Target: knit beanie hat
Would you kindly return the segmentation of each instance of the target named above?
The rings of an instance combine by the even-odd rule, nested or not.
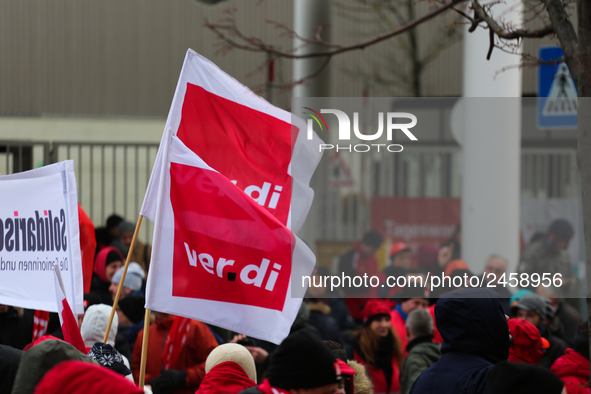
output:
[[[135,226],[133,223],[125,221],[122,222],[118,224],[118,233],[120,238],[122,234],[127,232],[131,232],[131,233],[135,232]]]
[[[310,389],[340,382],[341,374],[336,359],[329,348],[317,337],[306,330],[300,330],[288,336],[280,345],[271,356],[267,377],[270,384],[274,387],[285,390],[298,389]]]
[[[145,272],[139,264],[135,262],[131,262],[128,267],[124,283],[124,286],[136,291],[142,288],[143,279],[145,278]],[[124,265],[113,275],[112,283],[118,284],[120,283],[124,268]]]
[[[110,264],[114,262],[118,262],[119,261],[124,262],[124,260],[123,256],[119,253],[113,250],[108,253],[106,257],[105,266],[106,267]]]
[[[88,354],[89,357],[96,361],[101,365],[114,371],[124,376],[126,376],[132,373],[130,369],[125,365],[121,354],[109,344],[105,344],[100,342],[96,342],[91,349]]]
[[[556,394],[561,394],[564,384],[558,377],[548,370],[532,365],[524,363],[513,363],[503,361],[495,365],[490,371],[487,378],[489,394],[537,393]]]
[[[370,299],[364,306],[362,311],[363,317],[363,321],[364,325],[369,326],[373,321],[382,316],[390,317],[390,310],[387,305],[383,302],[376,299]]]
[[[144,309],[145,301],[145,297],[137,295],[138,296],[128,296],[120,300],[118,304],[119,308],[124,315],[134,324],[138,323],[144,319],[145,310]]]

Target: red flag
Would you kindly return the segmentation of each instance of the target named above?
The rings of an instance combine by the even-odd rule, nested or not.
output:
[[[80,233],[80,244],[82,263],[84,286],[84,294],[89,293],[91,284],[94,262],[96,246],[95,230],[94,225],[90,219],[78,203],[78,213]]]
[[[56,296],[58,307],[58,313],[60,320],[63,335],[65,341],[71,344],[84,354],[87,354],[86,347],[82,338],[81,335],[77,320],[72,311],[65,295],[65,292],[58,264],[54,262]]]

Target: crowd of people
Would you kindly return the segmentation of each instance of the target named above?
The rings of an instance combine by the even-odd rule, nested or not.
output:
[[[149,327],[144,327],[145,282],[150,265],[150,245],[140,243],[135,245],[107,342],[103,343],[113,303],[122,278],[122,268],[128,254],[135,226],[114,214],[108,219],[105,227],[96,230],[96,253],[90,290],[84,296],[85,313],[78,316],[81,335],[87,350],[85,354],[64,340],[58,316],[0,304],[0,393],[170,393],[265,393],[351,394],[412,393],[590,393],[589,335],[586,324],[564,296],[564,289],[550,286],[528,286],[515,291],[500,286],[494,289],[467,286],[443,287],[430,292],[428,286],[349,288],[330,290],[324,286],[310,286],[287,338],[279,345],[221,329],[192,319],[156,312],[152,314]],[[440,272],[451,277],[473,275],[467,263],[461,260],[461,230],[459,226],[451,239],[442,245],[427,245],[414,251],[403,242],[392,242],[387,267],[379,271],[375,253],[383,244],[382,234],[370,230],[340,259],[338,269],[349,275],[392,276],[421,275]],[[553,222],[546,233],[538,235],[525,247],[518,268],[519,272],[562,272],[567,287],[576,285],[566,249],[573,234],[572,226],[564,219]],[[483,272],[499,275],[507,272],[507,260],[494,254],[483,264]],[[138,388],[144,328],[149,330],[144,388]],[[327,267],[317,266],[311,275],[322,277],[332,274]]]

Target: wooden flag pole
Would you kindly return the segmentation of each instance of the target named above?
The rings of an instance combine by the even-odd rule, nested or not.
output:
[[[107,343],[107,341],[112,323],[120,297],[128,268],[130,262],[131,256],[133,252],[137,237],[141,224],[143,216],[140,214],[136,225],[131,243],[123,269],[122,276],[119,283],[117,292],[114,300],[112,309],[106,330],[103,340],[103,343]]]
[[[140,368],[140,372],[138,386],[143,389],[145,381],[145,376],[147,356],[148,342],[149,338],[150,318],[151,310],[146,308],[145,312],[145,316],[143,333],[142,346]]]

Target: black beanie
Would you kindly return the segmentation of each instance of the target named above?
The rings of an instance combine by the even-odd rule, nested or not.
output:
[[[122,313],[134,324],[139,322],[144,319],[145,309],[144,311],[145,299],[143,296],[127,296],[119,301],[118,305]]]
[[[363,235],[362,242],[363,244],[371,246],[375,248],[375,249],[379,249],[382,244],[383,240],[383,239],[380,233],[374,230],[370,230]]]
[[[573,350],[584,356],[585,358],[589,359],[589,337],[588,326],[587,321],[580,323],[579,325],[577,333],[575,334]]]
[[[513,363],[504,361],[495,365],[490,371],[487,378],[488,388],[487,394],[539,393],[554,394],[560,394],[565,384],[555,375],[550,371],[540,367],[524,363]]]
[[[114,262],[120,261],[123,263],[124,263],[124,259],[121,253],[113,250],[107,254],[105,263],[105,267]]]
[[[267,377],[271,386],[285,390],[298,389],[310,389],[340,382],[341,377],[336,359],[331,350],[316,336],[303,329],[290,335],[280,344],[272,355],[267,373]]]

